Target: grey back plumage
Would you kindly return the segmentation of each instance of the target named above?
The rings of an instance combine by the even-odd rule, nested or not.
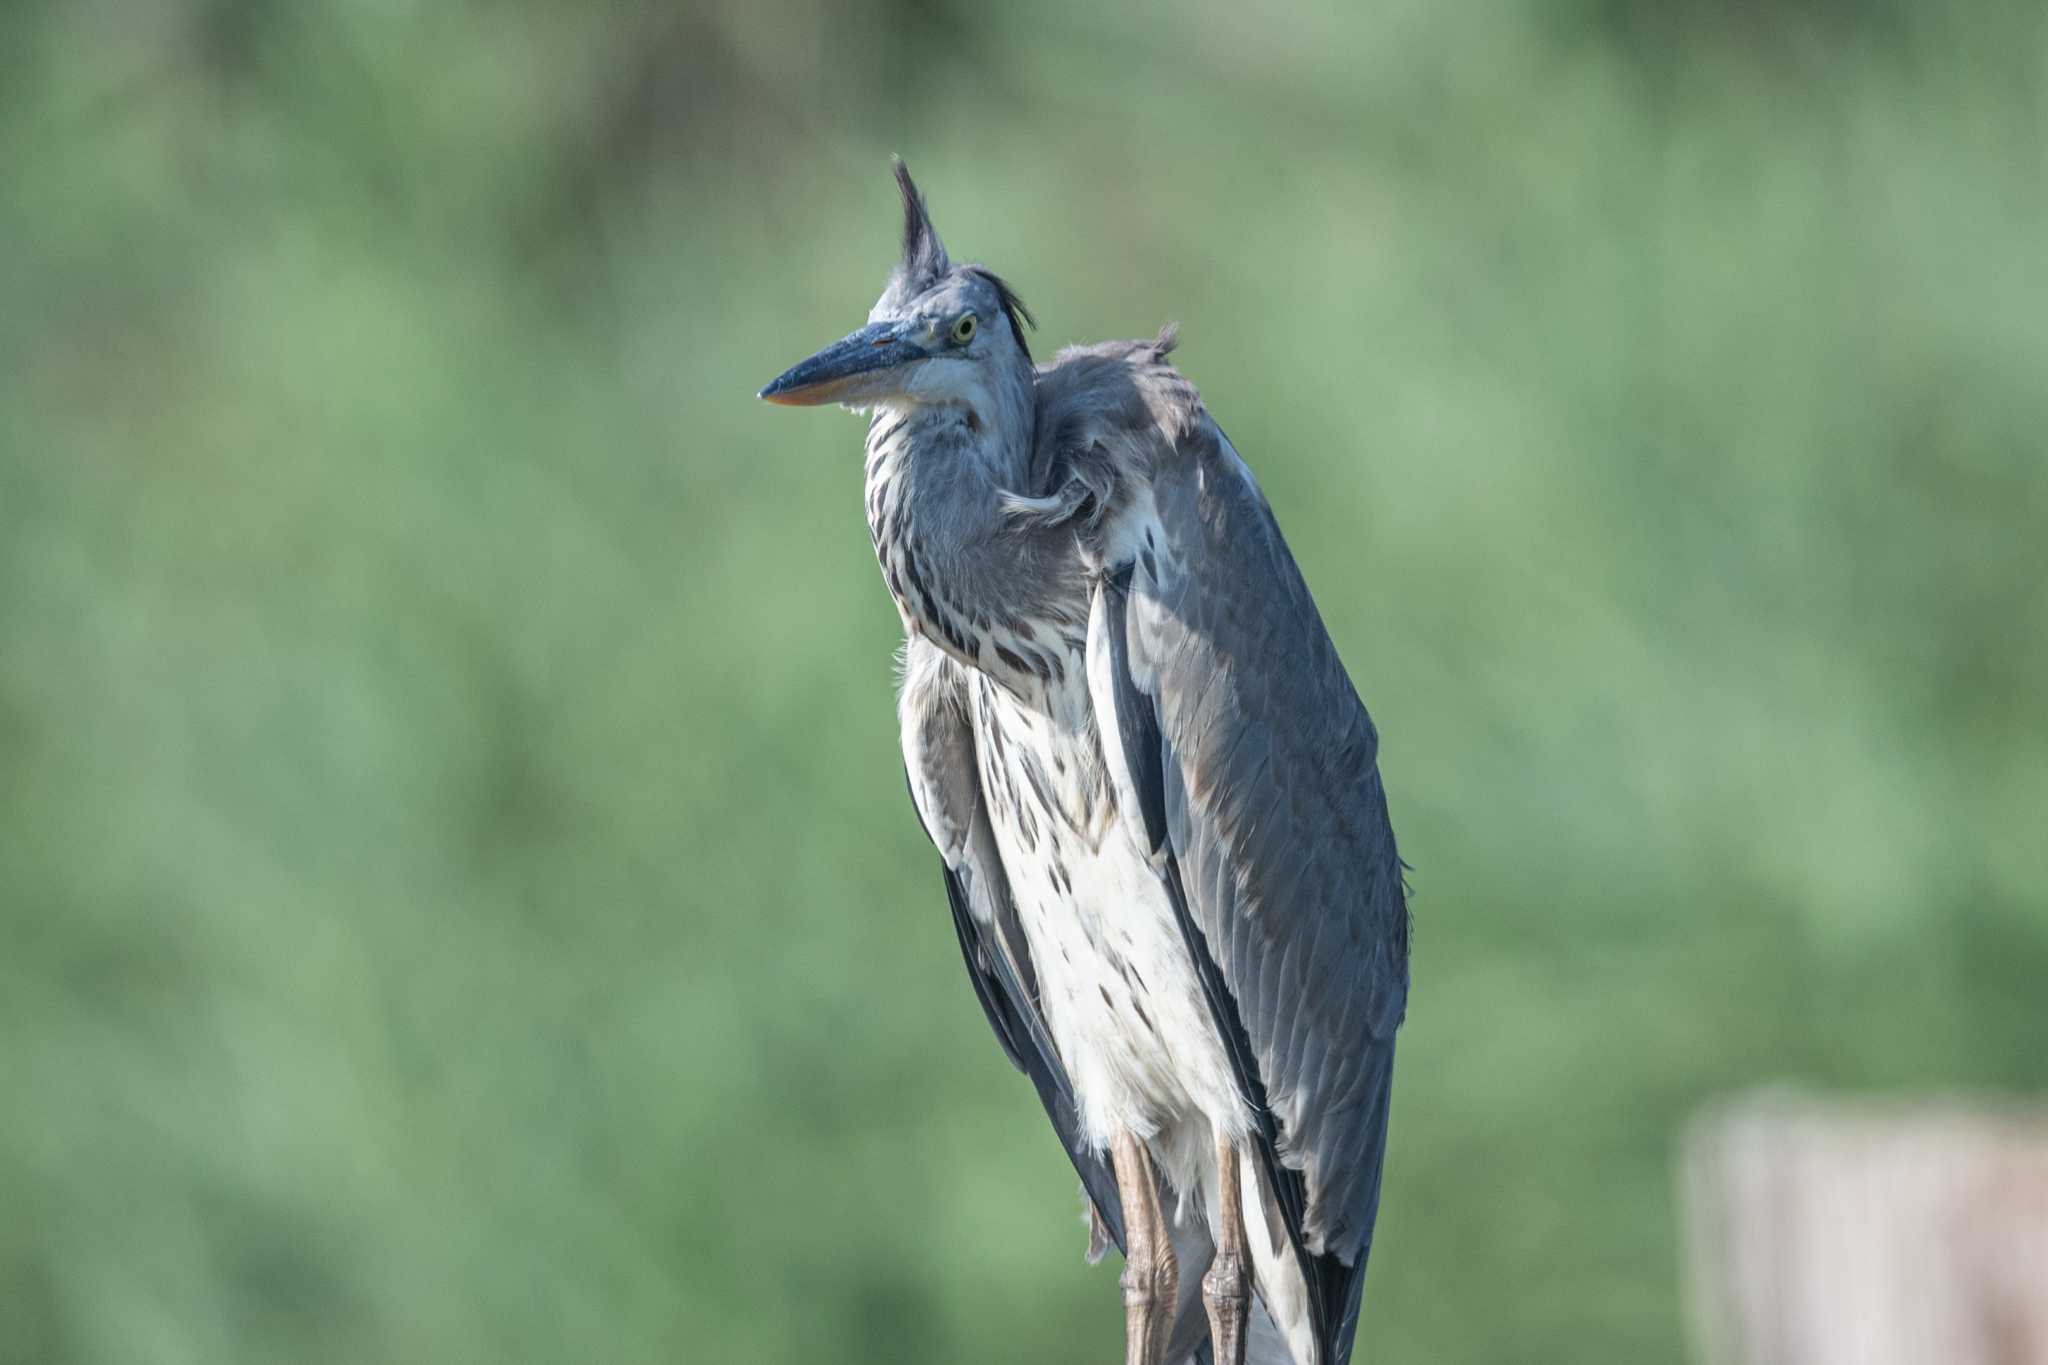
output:
[[[1186,915],[1190,950],[1205,960],[1218,1027],[1237,1040],[1239,1083],[1265,1125],[1270,1154],[1262,1173],[1302,1258],[1330,1362],[1346,1360],[1379,1196],[1396,1030],[1406,1011],[1409,929],[1402,875],[1377,766],[1378,736],[1341,663],[1263,493],[1166,356],[1172,337],[1125,343],[1068,354],[1039,374],[1037,465],[1057,487],[1085,486],[1118,505],[1092,546],[1105,580],[1115,720],[1132,788],[1163,870]]]

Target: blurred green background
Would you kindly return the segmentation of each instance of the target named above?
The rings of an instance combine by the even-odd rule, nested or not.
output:
[[[78,0],[0,9],[0,1358],[11,1362],[1115,1360],[1121,1337],[1114,1267],[1085,1267],[1076,1183],[963,980],[935,866],[902,792],[890,696],[897,627],[866,544],[855,418],[757,404],[762,381],[862,321],[895,251],[889,152],[907,156],[956,255],[1003,270],[1040,315],[1039,348],[1183,325],[1182,364],[1263,479],[1385,739],[1382,759],[1415,889],[1416,974],[1359,1361],[1682,1360],[1673,1138],[1704,1098],[1780,1077],[1851,1090],[2042,1090],[2048,1057],[2048,12],[2035,4],[1389,3],[1256,17],[1235,4],[989,7],[948,0],[757,6]]]

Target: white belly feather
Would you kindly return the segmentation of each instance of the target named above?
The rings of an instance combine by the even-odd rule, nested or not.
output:
[[[1076,1091],[1083,1135],[1091,1145],[1104,1149],[1120,1126],[1146,1138],[1172,1177],[1211,1161],[1216,1127],[1240,1138],[1247,1130],[1247,1116],[1170,902],[1112,794],[1095,728],[1082,659],[1073,656],[1062,680],[1028,703],[985,678],[976,679],[975,719],[984,791],[1014,901],[1032,954],[1046,1020]]]
[[[1215,1141],[1220,1131],[1242,1146],[1252,1125],[1167,894],[1142,850],[1142,830],[1130,828],[1105,768],[1081,658],[1069,657],[1064,677],[1028,703],[984,676],[974,678],[974,718],[983,790],[1012,895],[1035,967],[1044,1017],[1075,1091],[1083,1142],[1102,1152],[1120,1127],[1142,1137],[1174,1196],[1173,1225],[1202,1225],[1211,1243],[1217,1234]],[[1249,1360],[1315,1360],[1306,1286],[1290,1252],[1262,1231],[1272,1225],[1259,1181],[1246,1176],[1241,1194],[1259,1300]]]

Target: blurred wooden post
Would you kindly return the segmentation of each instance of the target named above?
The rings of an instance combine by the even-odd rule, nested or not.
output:
[[[1682,1171],[1690,1304],[1701,1357],[1710,1365],[2048,1365],[2048,1112],[1942,1102],[1884,1105],[1845,1104],[1768,1091],[1715,1109],[1696,1121],[1683,1142]]]

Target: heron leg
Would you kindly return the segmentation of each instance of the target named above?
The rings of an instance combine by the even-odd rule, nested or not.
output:
[[[1122,1204],[1126,1247],[1126,1266],[1121,1277],[1126,1313],[1127,1337],[1126,1365],[1163,1365],[1178,1294],[1179,1272],[1150,1156],[1143,1142],[1127,1130],[1120,1130],[1111,1144],[1111,1155]]]
[[[1243,1365],[1250,1294],[1250,1270],[1242,1199],[1239,1151],[1229,1138],[1219,1132],[1217,1140],[1218,1176],[1218,1245],[1210,1267],[1202,1281],[1203,1297],[1210,1323],[1215,1365]]]

